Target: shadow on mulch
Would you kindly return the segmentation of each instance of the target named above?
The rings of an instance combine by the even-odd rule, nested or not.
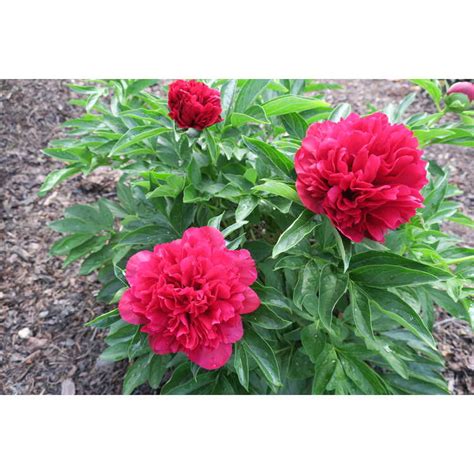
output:
[[[50,80],[0,80],[0,181],[3,207],[0,229],[3,238],[0,250],[1,279],[0,286],[0,394],[120,394],[126,363],[106,363],[97,358],[105,347],[103,331],[84,327],[84,323],[108,309],[94,298],[100,288],[94,275],[84,277],[78,276],[78,263],[63,269],[61,260],[48,255],[48,249],[57,237],[47,226],[48,222],[60,218],[65,207],[73,203],[86,203],[96,200],[98,196],[113,195],[116,176],[113,172],[99,170],[85,180],[77,177],[45,198],[37,198],[37,192],[45,176],[53,169],[60,168],[61,164],[43,155],[40,150],[48,145],[48,141],[60,133],[59,125],[67,119],[76,116],[77,112],[68,102],[72,95],[66,84],[70,81]],[[435,330],[440,349],[447,359],[447,375],[452,393],[474,393],[473,378],[472,333],[465,323],[441,316]],[[347,101],[355,105],[355,109],[364,107],[369,97],[378,97],[376,106],[401,98],[414,87],[403,81],[341,81],[346,87],[345,91],[332,91],[332,99]],[[473,197],[469,184],[474,158],[472,151],[444,148],[436,158],[451,168],[453,179],[466,193],[462,198],[463,206],[472,209]],[[464,233],[463,238],[473,244],[473,235]],[[137,393],[152,393],[144,387]]]

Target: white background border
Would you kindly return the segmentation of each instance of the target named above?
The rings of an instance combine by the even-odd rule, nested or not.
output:
[[[231,77],[235,78],[278,77],[399,79],[414,77],[474,77],[473,44],[473,2],[465,0],[440,1],[436,0],[336,0],[330,1],[298,0],[78,0],[71,2],[60,0],[17,0],[2,4],[0,34],[0,78],[86,78],[125,77],[144,78]]]

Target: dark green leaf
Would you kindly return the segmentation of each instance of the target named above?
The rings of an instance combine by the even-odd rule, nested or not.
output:
[[[337,356],[334,347],[327,343],[321,352],[315,362],[315,373],[312,388],[312,394],[323,394],[325,391],[327,386],[333,375],[337,362]]]
[[[167,365],[170,360],[170,355],[158,355],[154,354],[151,360],[149,367],[148,382],[152,389],[156,389],[159,388],[160,384],[167,369]]]
[[[151,353],[139,358],[131,364],[128,368],[124,378],[122,394],[129,395],[138,387],[146,382],[148,378],[149,366],[151,358],[153,354]]]
[[[318,312],[319,317],[323,325],[327,331],[331,331],[331,323],[332,325],[334,307],[347,290],[348,280],[344,275],[336,273],[330,265],[326,265],[321,272],[319,280],[319,289]]]
[[[247,355],[244,346],[239,342],[234,345],[234,367],[238,377],[239,381],[244,388],[248,391],[249,383],[249,368]]]
[[[452,277],[451,273],[433,266],[424,264],[392,253],[386,252],[369,251],[369,252],[360,253],[352,257],[349,270],[351,279],[359,283],[369,286],[380,288],[419,285],[448,279]]]
[[[254,360],[256,362],[262,373],[272,387],[277,387],[281,386],[279,367],[274,353],[270,345],[259,335],[248,327],[245,331],[244,337],[241,341],[247,352]]]
[[[281,174],[282,172],[285,177],[292,171],[294,166],[293,161],[284,154],[271,145],[256,138],[244,137],[242,138],[246,146],[255,154],[266,161],[271,167]]]
[[[281,235],[273,249],[272,258],[275,258],[282,253],[287,251],[294,247],[304,238],[313,231],[316,226],[316,222],[312,219],[314,215],[310,212],[305,210],[300,215]]]

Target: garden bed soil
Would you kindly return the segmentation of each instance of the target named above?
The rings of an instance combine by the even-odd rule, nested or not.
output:
[[[127,363],[106,363],[98,358],[105,346],[103,332],[83,326],[85,322],[108,309],[95,298],[100,288],[95,276],[79,277],[77,263],[64,269],[60,259],[48,255],[48,249],[58,236],[47,227],[47,223],[61,217],[64,209],[71,204],[93,202],[100,196],[114,196],[115,172],[99,169],[86,179],[78,176],[44,198],[38,198],[37,192],[45,176],[52,170],[62,166],[40,152],[50,140],[60,134],[59,124],[81,112],[67,103],[72,96],[65,80],[0,80],[0,183],[2,206],[0,260],[1,269],[0,292],[0,394],[119,394]],[[447,360],[446,376],[452,393],[474,393],[473,333],[465,323],[440,314],[435,327],[439,348]],[[406,81],[344,80],[339,82],[346,88],[328,93],[329,100],[350,102],[356,112],[365,112],[369,100],[377,107],[399,100],[417,88]],[[474,163],[473,150],[446,146],[430,148],[426,154],[450,169],[452,179],[464,192],[460,199],[466,211],[473,208],[474,195],[471,187]],[[465,242],[474,245],[474,232],[452,225],[451,230],[459,234]],[[415,104],[415,108],[427,110],[432,104],[424,96],[422,102]],[[152,393],[148,388],[142,388],[137,393]]]

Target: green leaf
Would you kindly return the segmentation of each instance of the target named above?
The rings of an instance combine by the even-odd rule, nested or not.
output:
[[[263,328],[271,330],[278,330],[283,329],[287,327],[292,324],[292,322],[284,319],[279,316],[267,306],[262,305],[256,310],[250,314],[245,316],[246,321]]]
[[[156,389],[159,388],[160,384],[167,369],[167,365],[171,358],[169,355],[158,355],[154,354],[149,365],[148,382],[152,389]]]
[[[270,123],[268,119],[265,114],[264,110],[259,105],[254,105],[248,109],[246,113],[235,112],[231,114],[230,119],[232,126],[237,127],[250,123],[257,124],[268,124]]]
[[[313,231],[316,226],[316,222],[312,219],[314,215],[310,212],[305,210],[300,215],[281,235],[273,249],[272,258],[276,258],[280,254],[289,250],[294,247],[305,237]]]
[[[90,254],[83,262],[80,268],[79,275],[87,275],[93,271],[98,269],[104,264],[111,259],[113,252],[111,247],[107,246],[96,252]]]
[[[119,313],[118,309],[114,309],[101,315],[86,323],[85,322],[85,326],[90,326],[99,328],[103,329],[108,327],[112,324],[120,319]]]
[[[115,145],[110,152],[108,156],[112,156],[115,155],[129,147],[144,140],[161,134],[169,131],[169,129],[164,127],[159,128],[147,126],[139,126],[131,129],[122,136]]]
[[[285,183],[278,181],[269,179],[265,179],[264,183],[253,187],[252,190],[264,192],[285,198],[295,202],[301,204],[300,199],[295,189],[291,186]]]
[[[374,395],[377,394],[387,394],[387,390],[380,376],[364,362],[355,358],[346,353],[342,352],[339,359],[345,373],[364,394]]]
[[[335,107],[329,116],[328,120],[335,122],[339,122],[342,119],[346,118],[351,112],[351,105],[347,103],[341,103]]]
[[[157,225],[148,225],[129,232],[125,233],[119,243],[119,245],[152,245],[171,241],[176,236],[169,228]]]
[[[127,96],[131,96],[132,95],[137,94],[140,92],[144,89],[156,84],[158,81],[155,79],[142,79],[138,80],[135,80],[130,84],[127,87],[126,92]]]
[[[343,262],[344,273],[349,267],[351,256],[352,249],[351,242],[347,238],[343,237],[327,218],[325,218],[325,229],[333,238],[336,244],[336,246]]]
[[[38,196],[43,197],[52,189],[56,186],[63,181],[76,174],[80,172],[80,168],[76,166],[72,167],[68,167],[57,170],[51,171],[45,179],[39,191],[38,192]]]
[[[237,222],[245,220],[253,211],[257,207],[259,200],[253,196],[247,195],[242,198],[239,203],[235,212],[235,217]]]
[[[198,376],[193,377],[189,369],[189,363],[186,362],[177,367],[174,371],[171,377],[161,390],[161,394],[166,395],[183,395],[191,393],[211,383],[215,380],[217,374],[216,371],[209,371],[196,375]]]
[[[439,86],[437,81],[433,80],[421,79],[416,80],[412,80],[411,82],[421,87],[426,90],[432,99],[435,103],[438,109],[439,109],[440,102],[442,97],[442,92]]]
[[[367,297],[362,293],[351,283],[349,283],[350,305],[350,309],[354,322],[359,333],[363,337],[367,347],[371,350],[377,351],[389,364],[396,372],[404,378],[408,378],[408,371],[406,365],[394,354],[389,345],[381,341],[374,336],[372,325],[372,320],[371,307]]]
[[[249,222],[245,220],[241,221],[239,221],[226,228],[222,230],[222,234],[225,238],[229,236],[230,234],[236,230],[237,230]]]
[[[243,137],[244,143],[250,151],[266,161],[272,168],[286,176],[294,169],[294,162],[284,154],[271,145],[267,143],[255,138]]]
[[[49,251],[51,255],[59,256],[66,255],[72,251],[75,248],[79,246],[87,241],[92,238],[90,234],[81,234],[78,233],[63,237],[55,242]]]
[[[123,383],[123,387],[122,392],[124,395],[128,395],[132,393],[135,389],[146,382],[148,378],[149,366],[151,358],[154,354],[150,353],[139,358],[129,366],[125,375]]]
[[[241,341],[242,345],[245,347],[246,351],[254,360],[266,379],[272,387],[277,387],[281,386],[279,367],[274,353],[270,345],[260,336],[249,327],[247,327],[244,333],[244,337]]]
[[[91,221],[87,222],[83,220],[76,218],[66,218],[60,220],[54,221],[48,224],[49,227],[54,230],[61,233],[80,233],[95,234],[102,230],[102,226],[95,223]]]
[[[222,86],[221,93],[222,116],[226,118],[229,112],[232,108],[234,97],[236,91],[237,85],[237,80],[233,79],[228,81]]]
[[[302,305],[311,310],[317,308],[312,313],[317,314],[318,300],[317,294],[319,287],[319,281],[320,275],[319,266],[312,260],[308,262],[300,272],[297,284],[293,293],[293,299],[296,306],[300,309],[302,309]]]
[[[312,362],[315,363],[321,353],[326,346],[327,338],[323,332],[319,331],[316,324],[311,324],[304,327],[301,331],[301,340],[304,350]]]
[[[213,163],[216,163],[218,156],[218,148],[213,133],[207,129],[204,129],[204,134],[207,146],[207,149]]]
[[[225,211],[220,214],[220,215],[210,218],[207,224],[207,226],[213,227],[219,230],[222,219],[225,213]]]
[[[336,273],[330,265],[326,265],[321,271],[319,279],[319,289],[318,312],[319,317],[325,329],[331,332],[331,326],[333,318],[333,313],[334,307],[347,290],[348,280],[346,276]]]
[[[318,357],[315,362],[315,374],[312,386],[312,394],[323,394],[326,390],[326,388],[333,375],[337,362],[337,355],[333,346],[327,343],[326,345]]]
[[[299,270],[306,265],[307,261],[308,261],[307,257],[298,255],[288,255],[278,260],[274,267],[274,270],[283,269],[295,270]]]
[[[436,349],[436,344],[429,330],[419,315],[404,301],[398,296],[388,291],[380,290],[373,288],[365,290],[370,299],[370,304],[373,312],[374,306],[383,314],[389,317],[404,327],[425,342],[431,349]]]
[[[302,140],[305,136],[308,125],[304,118],[300,115],[296,113],[292,113],[290,114],[283,115],[280,117],[287,133],[292,137]]]
[[[448,279],[452,277],[451,273],[433,266],[417,262],[413,260],[388,252],[369,251],[358,254],[352,257],[351,263],[349,269],[350,277],[352,280],[364,285],[379,288],[385,288],[403,286],[422,285]]]
[[[360,292],[353,284],[349,283],[350,305],[350,310],[356,327],[363,338],[367,341],[375,341],[375,339],[372,327],[372,320],[370,308],[367,297]]]
[[[469,321],[469,310],[465,306],[462,301],[456,301],[451,298],[447,292],[435,289],[436,288],[427,287],[426,289],[430,295],[438,305],[453,316]]]
[[[129,342],[122,342],[117,344],[112,345],[105,349],[100,356],[100,358],[107,361],[111,361],[116,362],[128,358],[128,350]]]
[[[248,392],[249,382],[249,371],[248,358],[245,349],[240,342],[239,342],[234,345],[234,368],[237,374],[240,383]]]
[[[278,96],[262,105],[262,106],[267,116],[283,115],[301,112],[313,109],[329,109],[330,105],[323,100],[292,95]]]
[[[99,236],[97,237],[93,237],[79,246],[71,250],[63,264],[65,268],[71,263],[91,253],[98,252],[106,244],[107,240],[107,236]]]
[[[245,81],[237,96],[234,107],[234,112],[243,113],[253,104],[255,100],[258,96],[268,84],[271,80],[260,80],[250,79]]]
[[[176,198],[182,191],[184,187],[186,180],[185,176],[177,175],[170,175],[165,179],[167,184],[163,184],[156,188],[146,195],[148,199],[159,197],[171,197]]]

